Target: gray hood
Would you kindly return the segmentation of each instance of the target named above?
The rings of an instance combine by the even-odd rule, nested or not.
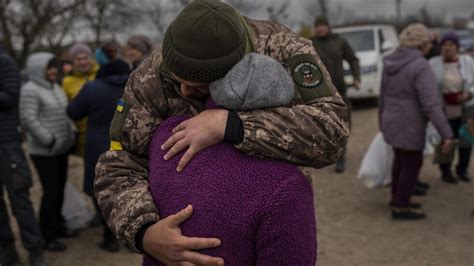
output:
[[[209,87],[211,96],[217,105],[237,111],[241,111],[265,108],[285,106],[289,104],[293,98],[294,94],[294,85],[289,73],[279,62],[272,58],[264,55],[254,53],[250,53],[245,56],[227,73],[225,77],[214,82],[210,83]]]
[[[398,72],[407,65],[412,62],[419,58],[423,58],[423,54],[420,49],[413,48],[400,47],[396,51],[389,55],[384,58],[384,70],[387,74],[392,75]]]
[[[27,74],[29,79],[34,82],[43,87],[52,88],[52,82],[45,79],[46,73],[46,69],[49,62],[55,56],[51,53],[45,52],[38,52],[40,53],[35,53],[29,56],[26,63],[26,68]]]

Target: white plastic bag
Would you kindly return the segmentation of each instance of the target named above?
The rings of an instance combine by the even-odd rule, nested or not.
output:
[[[441,136],[431,122],[429,122],[426,129],[426,134],[425,143],[424,154],[425,156],[434,154],[435,148],[437,146],[441,143],[442,140]]]
[[[367,188],[383,187],[391,183],[391,176],[393,161],[394,156],[392,147],[386,143],[383,137],[382,133],[379,132],[374,138],[362,161],[360,168],[358,172],[358,178],[362,180]]]
[[[82,194],[67,180],[65,187],[64,196],[64,200],[62,208],[62,214],[65,220],[66,226],[67,228],[75,230],[85,228],[94,215],[93,211],[88,208],[87,203]]]

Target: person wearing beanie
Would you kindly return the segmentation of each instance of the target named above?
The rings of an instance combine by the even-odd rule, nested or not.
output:
[[[99,66],[93,62],[91,48],[86,44],[79,42],[71,46],[69,51],[69,55],[73,63],[73,70],[69,75],[65,76],[62,82],[62,86],[67,96],[69,102],[75,98],[85,83],[89,81],[94,80],[99,69]],[[88,120],[84,119],[75,123],[78,135],[74,149],[74,154],[83,157],[85,152],[85,137],[87,121]]]
[[[441,55],[433,58],[429,61],[435,74],[436,80],[440,94],[443,98],[444,108],[451,127],[455,134],[455,136],[459,141],[458,149],[459,155],[459,160],[456,169],[456,174],[460,181],[468,182],[471,180],[468,173],[472,144],[467,140],[457,135],[460,129],[474,113],[474,101],[471,100],[474,93],[474,60],[468,55],[461,55],[459,52],[459,38],[455,32],[448,32],[442,35],[440,44],[441,46]],[[441,177],[443,181],[453,184],[458,181],[454,176],[451,169],[451,163],[440,164]]]
[[[434,125],[443,139],[442,148],[444,152],[448,151],[453,143],[453,133],[443,112],[441,103],[436,86],[435,78],[428,62],[424,56],[431,50],[431,42],[428,31],[424,25],[418,23],[408,25],[400,34],[400,47],[395,51],[384,58],[382,74],[381,93],[379,103],[379,113],[380,129],[386,141],[393,147],[394,157],[392,173],[391,196],[390,205],[393,220],[416,220],[426,218],[425,214],[417,210],[422,206],[418,203],[411,201],[423,160],[423,151],[425,144],[426,129],[428,120]]]
[[[357,90],[360,89],[360,70],[359,61],[354,51],[346,39],[337,34],[331,32],[329,21],[326,16],[321,16],[315,19],[315,36],[311,40],[315,49],[320,56],[323,63],[326,67],[331,77],[332,81],[348,106],[349,108],[349,121],[351,121],[351,105],[350,100],[346,97],[347,86],[345,82],[344,75],[343,61],[346,61],[350,67],[354,82],[354,86]],[[343,153],[336,163],[335,170],[337,173],[341,173],[345,171],[345,159],[346,149],[344,149]]]
[[[134,35],[129,38],[126,45],[125,50],[125,57],[129,60],[132,65],[133,69],[136,69],[151,52],[153,50],[153,46],[150,39],[143,35]]]
[[[204,256],[198,250],[219,246],[220,240],[206,236],[184,236],[174,224],[189,217],[190,212],[187,208],[160,220],[159,211],[153,201],[147,180],[149,171],[149,149],[152,135],[161,122],[173,115],[191,115],[191,117],[177,126],[172,135],[162,146],[166,161],[183,152],[175,171],[182,171],[195,154],[221,141],[232,145],[244,154],[267,159],[280,160],[296,165],[320,168],[334,163],[340,155],[349,135],[347,107],[334,86],[328,73],[310,41],[299,37],[286,27],[275,22],[254,20],[241,15],[229,5],[217,0],[195,0],[186,5],[166,30],[161,51],[155,51],[132,73],[122,98],[117,107],[110,131],[110,149],[100,157],[96,167],[96,177],[94,183],[94,192],[105,220],[120,241],[133,251],[144,252],[164,263],[187,262],[196,264],[223,265],[222,258]],[[247,111],[236,111],[224,108],[205,110],[205,104],[210,94],[209,84],[224,77],[245,55],[253,52],[271,57],[286,68],[293,81],[294,96],[288,105]]]

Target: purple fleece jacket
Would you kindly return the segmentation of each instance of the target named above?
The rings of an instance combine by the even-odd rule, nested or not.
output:
[[[218,237],[223,243],[217,248],[199,251],[205,254],[221,257],[225,260],[225,265],[315,265],[317,252],[316,237],[316,225],[312,189],[311,184],[298,168],[287,163],[258,159],[242,154],[229,143],[221,143],[208,148],[198,153],[180,174],[175,170],[182,154],[168,161],[162,160],[165,153],[159,148],[171,134],[172,129],[187,117],[171,117],[163,122],[156,131],[150,146],[149,183],[151,193],[162,218],[176,213],[189,204],[193,205],[194,211],[191,218],[181,224],[183,235],[195,237]],[[144,266],[163,265],[150,256],[145,255],[143,262]]]
[[[380,127],[386,141],[391,145],[396,148],[407,150],[419,151],[424,150],[426,130],[428,120],[432,122],[440,134],[444,139],[452,138],[453,134],[451,130],[446,117],[442,109],[442,102],[436,84],[436,80],[429,64],[419,49],[409,48],[398,48],[395,52],[385,57],[382,75],[381,93],[379,105]]]

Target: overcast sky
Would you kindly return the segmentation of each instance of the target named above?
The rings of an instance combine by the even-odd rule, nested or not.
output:
[[[289,18],[284,21],[280,21],[298,32],[301,22],[311,26],[315,18],[318,14],[319,7],[316,0],[240,0],[245,3],[255,4],[260,7],[247,10],[243,14],[253,18],[260,19],[269,19],[267,8],[270,6],[277,8],[286,2],[290,3],[287,11]],[[328,2],[330,11],[334,14],[336,10],[340,9],[339,16],[330,15],[330,19],[334,24],[350,21],[355,18],[377,17],[384,16],[391,18],[395,18],[395,0],[327,0]],[[402,17],[419,13],[421,7],[425,5],[431,14],[438,16],[448,20],[454,17],[470,17],[474,10],[474,0],[402,0]],[[147,34],[156,41],[160,39],[154,27],[148,23],[137,25],[136,32]],[[125,33],[121,39],[126,39],[129,33]],[[170,20],[176,15],[168,14]],[[164,0],[149,0],[152,1],[166,1]],[[169,1],[177,1],[175,0],[166,0]]]
[[[448,19],[455,17],[470,17],[474,10],[474,0],[402,0],[402,15],[404,16],[416,14],[424,4],[432,14],[444,16]],[[352,16],[361,17],[369,17],[382,16],[395,17],[395,0],[328,0],[330,10],[335,11],[339,6],[342,10],[342,16],[348,18]],[[318,0],[293,0],[289,7],[289,11],[291,24],[299,24],[299,22],[308,21],[311,25],[314,15],[311,16],[308,8],[309,2],[318,2]],[[252,15],[262,18],[268,17],[266,10],[257,10]],[[262,4],[277,3],[281,3],[286,0],[253,0]],[[314,8],[318,7],[316,4]],[[314,9],[316,13],[318,11]]]

